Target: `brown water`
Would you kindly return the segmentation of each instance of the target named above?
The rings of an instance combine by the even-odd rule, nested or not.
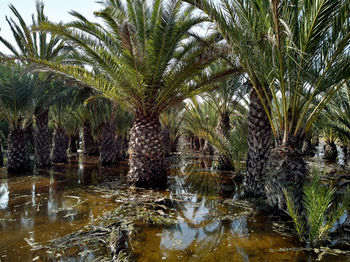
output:
[[[178,223],[172,226],[138,226],[132,237],[132,248],[138,261],[313,261],[318,255],[298,250],[301,246],[294,237],[277,232],[276,228],[282,225],[285,218],[269,216],[256,210],[251,204],[241,200],[242,185],[232,178],[233,173],[217,173],[212,170],[210,160],[181,158],[174,160],[169,177],[170,187],[167,194],[173,201]],[[69,254],[59,254],[55,258],[39,247],[51,240],[79,230],[89,225],[99,225],[102,212],[114,209],[118,204],[93,190],[90,185],[96,185],[104,180],[114,180],[124,183],[127,170],[126,164],[99,169],[97,159],[93,157],[72,159],[69,164],[55,166],[49,169],[38,170],[33,174],[17,177],[8,177],[4,170],[0,170],[0,261],[93,261],[96,257],[94,252],[81,254],[88,248],[83,246]],[[328,256],[321,261],[350,261],[349,256]]]

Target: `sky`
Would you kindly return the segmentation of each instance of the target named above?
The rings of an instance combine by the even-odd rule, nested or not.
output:
[[[44,11],[49,20],[55,22],[61,22],[59,21],[67,22],[72,20],[72,17],[67,13],[72,10],[77,11],[81,13],[89,19],[94,19],[93,12],[99,10],[102,6],[95,1],[97,0],[43,0],[45,7]],[[0,35],[4,38],[8,40],[12,43],[14,43],[13,37],[5,18],[5,16],[14,17],[14,16],[9,8],[9,4],[13,4],[19,12],[26,22],[28,26],[32,24],[31,15],[36,12],[35,8],[35,4],[36,0],[0,0],[0,29],[1,27]],[[0,44],[0,51],[3,52],[8,53],[8,50]]]

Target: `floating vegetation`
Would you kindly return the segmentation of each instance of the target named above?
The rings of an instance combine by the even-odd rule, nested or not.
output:
[[[91,254],[98,255],[94,260],[99,261],[128,261],[132,261],[132,247],[130,237],[133,234],[135,225],[162,225],[168,226],[177,223],[175,211],[171,206],[171,200],[161,193],[156,191],[130,188],[107,182],[96,187],[90,185],[89,190],[100,195],[101,197],[113,199],[117,206],[114,210],[105,212],[98,218],[100,225],[88,225],[83,229],[62,237],[54,239],[47,245],[42,245],[36,244],[34,249],[42,248],[46,248],[50,257],[58,257],[65,253],[65,256],[77,248],[81,251],[77,254],[83,258],[88,258]],[[77,198],[77,202],[74,207],[84,202]],[[63,210],[56,210],[59,212]],[[105,252],[107,248],[108,252]]]

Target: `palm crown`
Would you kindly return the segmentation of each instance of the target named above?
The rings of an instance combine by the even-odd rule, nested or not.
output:
[[[169,107],[204,90],[211,81],[217,81],[231,72],[221,72],[209,79],[202,70],[216,60],[213,51],[207,45],[201,44],[190,37],[190,32],[193,26],[201,24],[206,19],[193,15],[193,7],[186,7],[179,1],[167,1],[155,0],[149,7],[144,0],[129,1],[125,4],[116,0],[106,0],[104,4],[104,9],[94,14],[103,20],[105,26],[90,22],[78,12],[70,12],[77,20],[64,25],[60,24],[45,23],[40,26],[40,30],[46,30],[70,41],[77,47],[76,52],[68,59],[76,65],[62,65],[42,60],[34,60],[42,65],[71,76],[99,90],[106,96],[130,108],[138,114],[156,116]],[[84,68],[80,65],[87,65],[93,67],[92,72],[88,67]]]
[[[349,65],[350,61],[347,50],[350,38],[350,31],[348,15],[350,6],[349,0],[302,1],[298,0],[283,1],[277,0],[255,0],[251,1],[241,0],[221,0],[222,9],[217,8],[213,1],[209,0],[200,1],[194,0],[187,0],[198,6],[213,19],[218,29],[239,59],[240,64],[248,75],[260,98],[266,97],[268,101],[263,103],[275,136],[283,138],[283,142],[288,142],[288,137],[308,131],[315,119],[343,82],[349,78]],[[271,112],[267,109],[274,105],[276,110]],[[317,96],[319,102],[314,106],[313,102]]]

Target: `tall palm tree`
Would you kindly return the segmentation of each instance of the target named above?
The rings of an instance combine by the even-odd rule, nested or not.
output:
[[[32,115],[34,110],[32,102],[33,90],[33,77],[30,75],[23,75],[23,69],[19,66],[0,65],[0,111],[9,126],[10,131],[8,137],[8,145],[7,168],[8,172],[13,173],[19,173],[25,171],[29,168],[29,155],[27,147],[27,139],[26,130],[31,121]]]
[[[7,40],[0,36],[0,41],[11,53],[13,58],[28,57],[32,57],[49,60],[58,59],[66,47],[63,42],[58,38],[50,35],[44,32],[39,32],[41,33],[31,31],[31,27],[36,26],[43,22],[47,22],[48,20],[44,13],[44,3],[40,1],[36,1],[36,17],[32,15],[32,25],[27,25],[23,18],[16,8],[11,3],[9,7],[17,21],[6,17],[6,19],[14,37],[17,47],[13,45]],[[48,129],[48,122],[49,106],[52,101],[53,93],[50,84],[50,79],[52,74],[42,74],[37,75],[35,87],[36,87],[34,99],[35,105],[35,112],[34,110],[35,120],[34,136],[36,155],[36,164],[39,166],[46,166],[50,164],[50,138],[51,136]],[[4,57],[9,55],[0,54]]]
[[[104,9],[94,14],[102,19],[105,25],[90,22],[80,14],[76,12],[70,13],[79,20],[64,25],[60,24],[44,23],[39,28],[73,43],[79,51],[72,56],[71,61],[82,64],[92,66],[98,73],[90,71],[79,66],[60,64],[40,59],[31,59],[31,61],[54,70],[68,75],[100,91],[105,96],[132,110],[136,116],[130,133],[129,152],[130,154],[128,180],[131,184],[144,187],[164,186],[166,179],[164,151],[159,115],[168,108],[210,87],[211,82],[217,81],[231,74],[232,70],[217,73],[210,78],[205,76],[205,68],[216,60],[217,54],[221,49],[213,50],[208,46],[197,41],[190,33],[193,27],[202,23],[207,19],[193,14],[194,8],[183,5],[181,1],[175,0],[168,1],[154,0],[150,6],[146,1],[140,0],[123,2],[118,0],[105,0]]]
[[[268,143],[263,141],[269,141],[266,136],[269,132],[265,127],[268,119],[275,139],[275,148],[269,162],[270,173],[265,185],[268,201],[271,205],[280,207],[284,205],[282,187],[292,187],[297,200],[300,200],[301,192],[306,172],[306,165],[299,150],[305,135],[309,130],[315,120],[342,83],[349,78],[349,65],[350,61],[347,50],[350,38],[349,13],[350,4],[348,0],[303,1],[295,0],[288,1],[274,0],[254,0],[250,1],[240,0],[229,1],[221,0],[222,11],[211,0],[189,0],[200,7],[207,15],[211,17],[237,57],[242,67],[249,77],[255,91],[250,101],[260,100],[260,104],[253,102],[250,115],[250,143],[256,145],[253,155],[248,154],[247,166],[249,175],[250,165],[256,166],[256,170],[266,170],[267,165],[258,159],[266,159]],[[316,97],[320,100],[315,106],[313,102]]]

